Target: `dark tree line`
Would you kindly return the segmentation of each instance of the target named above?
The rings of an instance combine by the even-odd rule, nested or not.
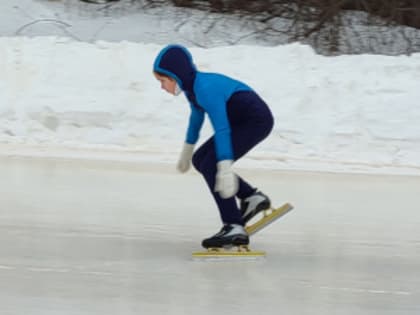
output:
[[[387,53],[396,54],[404,53],[408,54],[420,51],[420,0],[259,0],[255,1],[237,0],[211,0],[207,1],[193,0],[79,0],[86,2],[112,5],[112,3],[125,2],[135,4],[143,9],[168,6],[192,8],[213,13],[235,15],[241,18],[248,25],[255,22],[256,28],[262,35],[272,39],[277,35],[287,36],[289,42],[298,41],[307,42],[320,52],[332,54],[339,53],[357,53],[364,52],[381,53],[382,48],[393,46]]]
[[[256,14],[265,12],[275,17],[289,17],[287,18],[299,17],[309,21],[317,19],[320,24],[333,19],[343,11],[348,10],[362,11],[374,16],[380,17],[391,23],[413,27],[420,29],[420,0],[259,0],[255,1],[237,0],[211,0],[207,1],[195,0],[131,0],[131,2],[141,2],[157,6],[171,4],[178,7],[194,8],[208,10],[219,13],[231,13]],[[104,3],[117,2],[121,0],[79,0],[92,3]]]

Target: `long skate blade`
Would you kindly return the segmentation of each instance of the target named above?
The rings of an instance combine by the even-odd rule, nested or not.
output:
[[[236,259],[240,258],[241,259],[256,259],[265,257],[266,253],[262,251],[255,251],[251,250],[248,246],[242,246],[238,247],[234,247],[229,249],[221,248],[210,248],[206,251],[196,252],[192,253],[192,257],[195,259]]]
[[[288,203],[285,204],[279,208],[275,209],[271,209],[271,213],[267,215],[265,215],[259,220],[253,224],[250,225],[245,228],[249,236],[250,236],[254,234],[267,226],[293,209],[292,205]]]

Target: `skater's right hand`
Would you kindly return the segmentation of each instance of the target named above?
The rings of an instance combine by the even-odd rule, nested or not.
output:
[[[183,148],[178,161],[177,166],[177,170],[182,173],[184,173],[188,171],[191,165],[192,156],[194,151],[194,144],[184,143]]]
[[[215,187],[215,191],[219,193],[221,197],[225,199],[233,197],[237,193],[239,186],[239,182],[237,177],[232,169],[233,160],[222,160],[217,163],[217,171],[215,181],[216,179]]]

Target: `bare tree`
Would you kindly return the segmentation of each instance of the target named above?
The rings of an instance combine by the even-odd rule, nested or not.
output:
[[[236,0],[143,0],[124,0],[127,2],[141,4],[141,8],[171,6],[185,8],[192,8],[225,15],[234,15],[241,19],[243,25],[254,27],[256,36],[274,44],[278,43],[275,37],[282,38],[286,37],[289,42],[298,41],[310,44],[319,52],[324,54],[361,53],[409,54],[420,51],[420,0],[260,0],[256,1]],[[92,2],[114,2],[120,0],[80,0]],[[217,25],[217,18],[209,26],[208,32]],[[222,23],[223,17],[218,19]],[[181,24],[189,21],[180,22]]]

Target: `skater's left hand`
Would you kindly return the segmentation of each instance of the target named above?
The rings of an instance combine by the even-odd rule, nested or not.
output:
[[[237,176],[233,172],[232,168],[233,160],[224,160],[217,163],[217,169],[215,189],[216,192],[219,192],[220,196],[225,199],[232,197],[237,193],[239,184]]]
[[[185,143],[184,142],[183,148],[178,161],[177,166],[177,170],[182,173],[186,172],[190,169],[192,156],[193,156],[194,146],[193,144]]]

